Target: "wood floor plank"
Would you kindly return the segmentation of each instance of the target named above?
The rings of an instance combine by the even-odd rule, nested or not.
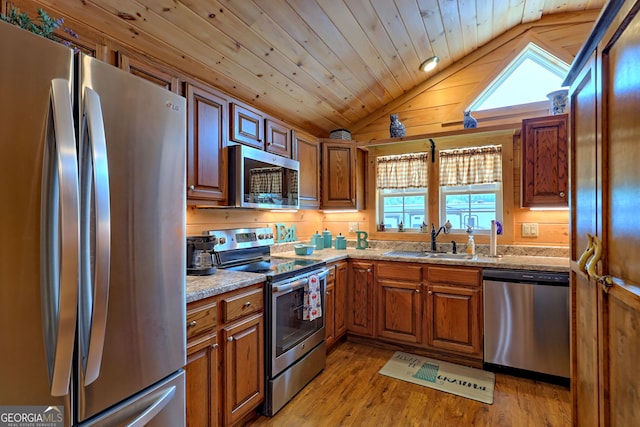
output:
[[[338,345],[328,356],[326,368],[273,418],[259,417],[245,425],[253,427],[324,427],[349,426],[395,427],[414,426],[445,427],[458,426],[537,427],[541,426],[562,427],[571,425],[570,394],[567,387],[497,373],[494,394],[494,403],[490,405],[381,375],[377,373],[392,355],[393,351],[348,341]]]

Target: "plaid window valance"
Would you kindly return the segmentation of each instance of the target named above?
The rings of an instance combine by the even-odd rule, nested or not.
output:
[[[377,157],[377,189],[383,189],[427,188],[428,184],[428,153],[412,153],[408,154],[384,156]]]
[[[448,150],[443,150],[439,152],[440,164],[440,186],[452,186],[482,184],[502,182],[502,170],[501,145],[487,146]]]

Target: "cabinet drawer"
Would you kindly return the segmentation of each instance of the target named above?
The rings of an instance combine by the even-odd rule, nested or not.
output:
[[[326,283],[334,283],[335,281],[335,274],[336,276],[335,270],[336,270],[335,266],[329,266],[329,272],[326,277]]]
[[[188,309],[186,317],[187,321],[186,325],[187,339],[189,339],[214,328],[217,324],[217,302],[211,302],[207,304],[192,309]]]
[[[251,291],[228,297],[223,299],[221,303],[223,322],[227,323],[248,315],[254,313],[261,311],[263,308],[263,289],[256,289]]]
[[[481,269],[474,268],[454,267],[456,268],[446,267],[428,267],[428,280],[430,283],[435,282],[443,282],[449,284],[472,286],[480,286],[481,282]]]
[[[408,265],[405,263],[398,262],[392,263],[379,262],[377,273],[378,278],[396,279],[414,281],[420,282],[422,279],[422,267],[417,265]]]

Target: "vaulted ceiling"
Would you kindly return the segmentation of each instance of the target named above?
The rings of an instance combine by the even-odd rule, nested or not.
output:
[[[135,0],[36,0],[36,2],[69,17],[74,17],[101,32],[107,33],[124,45],[144,51],[266,111],[321,136],[327,136],[331,129],[346,128],[362,120],[425,81],[429,76],[444,69],[515,26],[536,21],[547,15],[565,16],[602,7],[606,0]],[[419,70],[420,63],[434,54],[440,59],[437,69],[427,74]]]

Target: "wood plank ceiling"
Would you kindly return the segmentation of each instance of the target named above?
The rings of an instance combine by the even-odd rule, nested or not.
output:
[[[568,13],[601,8],[606,0],[135,0],[36,0],[36,2],[75,18],[135,49],[158,47],[148,54],[171,63],[171,58],[182,58],[196,70],[195,75],[225,91],[324,138],[332,130],[357,123],[471,52],[517,25],[538,20],[544,15]],[[438,68],[430,73],[419,71],[420,62],[433,55],[440,58]]]

